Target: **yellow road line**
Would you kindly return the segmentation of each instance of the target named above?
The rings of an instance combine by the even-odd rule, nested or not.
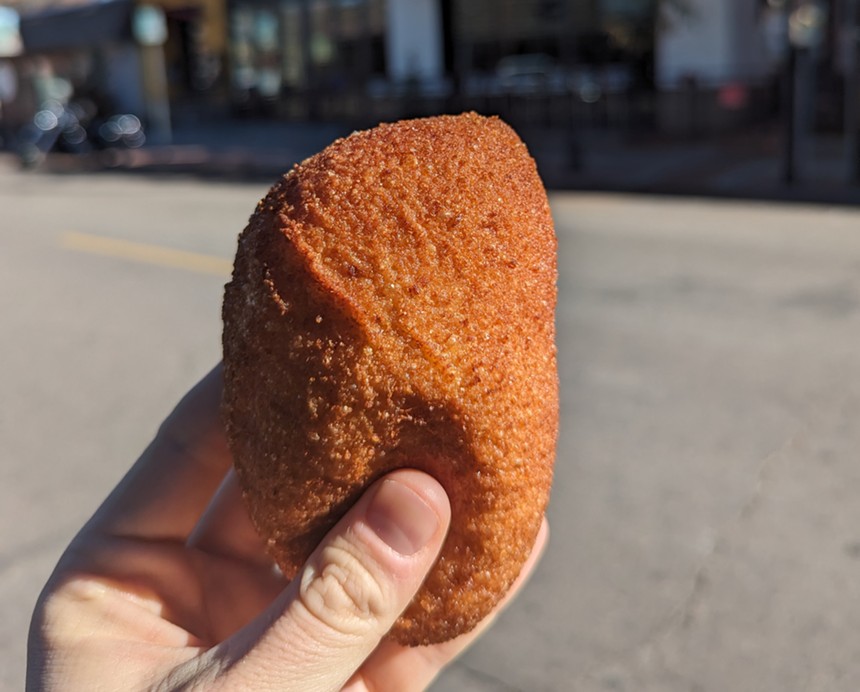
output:
[[[233,262],[220,257],[120,239],[75,232],[65,232],[61,238],[61,245],[67,249],[128,260],[136,262],[200,273],[226,276],[230,274]]]

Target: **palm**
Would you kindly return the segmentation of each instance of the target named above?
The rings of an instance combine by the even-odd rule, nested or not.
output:
[[[220,370],[216,369],[182,401],[138,462],[70,545],[44,590],[31,625],[28,689],[141,689],[244,688],[224,675],[258,645],[280,612],[278,607],[295,596],[293,589],[275,567],[245,512],[218,416],[221,386]],[[347,690],[422,690],[444,666],[475,638],[489,621],[473,633],[438,646],[405,648],[384,640],[346,684]],[[523,571],[523,580],[536,560],[539,548]],[[106,670],[105,661],[119,664]],[[537,547],[546,542],[545,530]]]

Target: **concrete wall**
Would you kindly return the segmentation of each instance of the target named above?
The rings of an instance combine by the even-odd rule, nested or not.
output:
[[[414,78],[422,80],[431,80],[441,78],[444,73],[444,63],[442,45],[441,15],[438,0],[387,0],[386,58],[388,78],[398,81]]]

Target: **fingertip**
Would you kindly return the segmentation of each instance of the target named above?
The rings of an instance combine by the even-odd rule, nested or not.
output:
[[[402,468],[394,471],[384,476],[381,482],[391,481],[404,485],[418,496],[431,508],[437,516],[440,526],[447,530],[451,517],[451,507],[449,498],[443,486],[434,477],[427,473],[416,469],[408,468]]]

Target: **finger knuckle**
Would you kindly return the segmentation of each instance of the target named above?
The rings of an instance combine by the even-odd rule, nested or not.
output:
[[[384,588],[371,569],[363,563],[361,559],[346,548],[331,546],[324,549],[317,564],[308,566],[303,574],[298,595],[304,607],[313,618],[329,628],[343,634],[360,634],[375,628],[384,614],[386,600]]]

